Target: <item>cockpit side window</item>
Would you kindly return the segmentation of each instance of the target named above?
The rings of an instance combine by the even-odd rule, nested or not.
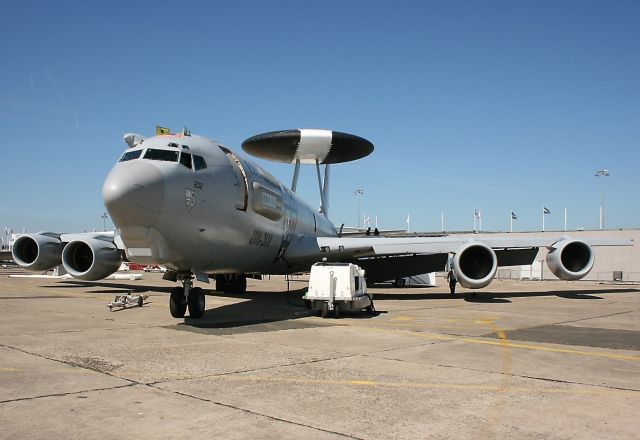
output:
[[[180,158],[180,163],[189,169],[193,168],[192,167],[192,158],[191,154],[184,152],[182,152]]]
[[[141,148],[138,150],[126,151],[119,161],[122,162],[137,159],[139,158],[142,152]]]
[[[196,171],[207,168],[207,165],[205,160],[202,156],[196,155],[193,156],[194,163],[194,167]]]
[[[153,160],[174,162],[178,162],[178,151],[165,150],[153,149],[149,148],[146,152],[143,158]]]

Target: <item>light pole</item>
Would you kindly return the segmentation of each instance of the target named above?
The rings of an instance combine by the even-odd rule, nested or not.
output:
[[[604,209],[605,211],[604,190],[604,181],[602,178],[601,183],[601,192],[600,215],[600,225],[599,229],[602,230],[605,228],[605,214]],[[610,175],[607,169],[603,169],[596,171],[595,176],[598,177],[606,177]]]
[[[361,197],[364,193],[363,189],[357,188],[354,192],[355,197],[356,195],[357,201],[358,212],[357,215],[357,224],[358,230],[360,227],[360,201]]]
[[[106,220],[108,217],[108,215],[105,211],[101,216],[101,217],[103,220],[103,231],[106,232]]]

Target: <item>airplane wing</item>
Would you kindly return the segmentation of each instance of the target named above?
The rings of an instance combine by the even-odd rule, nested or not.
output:
[[[632,239],[604,239],[598,238],[577,240],[565,235],[549,236],[511,237],[499,234],[475,234],[471,235],[451,235],[439,237],[318,237],[317,244],[321,253],[330,261],[355,261],[367,270],[368,279],[375,281],[382,281],[422,273],[444,270],[449,255],[452,254],[451,265],[461,284],[469,288],[483,288],[491,282],[499,266],[511,266],[531,264],[534,260],[540,247],[548,247],[547,264],[553,273],[561,279],[572,280],[583,278],[593,268],[594,258],[592,246],[628,246],[633,244]]]

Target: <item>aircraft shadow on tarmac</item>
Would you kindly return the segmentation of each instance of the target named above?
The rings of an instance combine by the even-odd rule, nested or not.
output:
[[[49,288],[53,287],[58,288],[62,287],[67,288],[83,287],[87,288],[96,287],[104,287],[104,289],[86,291],[86,293],[113,293],[120,294],[127,293],[124,291],[129,291],[133,293],[141,293],[150,292],[165,293],[169,294],[173,286],[149,286],[138,283],[134,284],[120,283],[94,282],[71,280],[65,280],[53,285],[43,285],[42,288]]]
[[[313,316],[313,312],[305,307],[302,296],[308,289],[302,288],[283,292],[263,291],[248,291],[244,293],[220,292],[205,288],[206,297],[236,298],[244,301],[213,307],[208,304],[203,316],[198,319],[192,319],[187,315],[180,324],[202,329],[225,329],[249,326],[261,326],[261,331],[323,326],[335,324],[334,319],[324,320],[316,324],[307,322],[292,325],[291,322],[301,318]],[[148,294],[157,293],[166,294],[166,302],[173,286],[161,286],[126,283],[89,282],[73,280],[66,280],[55,285],[59,288],[90,288],[84,293],[93,294],[122,294],[128,292],[135,294]],[[378,314],[358,313],[344,314],[348,318],[363,319],[372,318]],[[268,324],[289,322],[290,323],[275,326]],[[42,285],[43,288],[55,287]],[[162,301],[156,297],[156,301]]]
[[[180,325],[203,329],[228,329],[249,326],[262,326],[264,331],[292,328],[322,326],[335,324],[334,319],[324,320],[317,323],[294,324],[290,323],[300,318],[313,316],[312,312],[305,308],[302,296],[306,291],[306,287],[287,292],[259,291],[249,291],[245,293],[221,292],[205,289],[208,297],[237,298],[245,301],[208,308],[201,319],[192,319],[187,316]],[[501,292],[479,291],[475,296],[468,292],[451,294],[445,293],[415,293],[383,292],[381,288],[371,289],[376,307],[384,306],[384,300],[424,300],[447,299],[458,301],[485,303],[512,303],[508,298],[554,296],[571,299],[603,300],[602,294],[640,292],[640,289],[630,288],[612,290],[608,289],[588,289],[576,291],[563,291],[555,290],[547,291]],[[78,287],[93,288],[85,293],[106,294],[104,293],[121,294],[127,291],[135,294],[148,293],[159,293],[169,295],[172,286],[161,286],[126,283],[107,283],[66,280],[54,286],[71,288]],[[345,317],[352,319],[370,319],[385,311],[379,311],[375,314],[359,313],[346,314]],[[289,322],[290,324],[273,326],[277,322]],[[50,285],[42,288],[54,287]]]

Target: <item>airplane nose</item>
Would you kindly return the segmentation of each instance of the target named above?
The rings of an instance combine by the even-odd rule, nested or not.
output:
[[[122,163],[113,168],[105,180],[102,191],[105,206],[115,225],[121,227],[127,225],[153,226],[157,220],[163,207],[165,190],[164,178],[160,170],[151,164],[140,161],[132,161],[128,163]]]

